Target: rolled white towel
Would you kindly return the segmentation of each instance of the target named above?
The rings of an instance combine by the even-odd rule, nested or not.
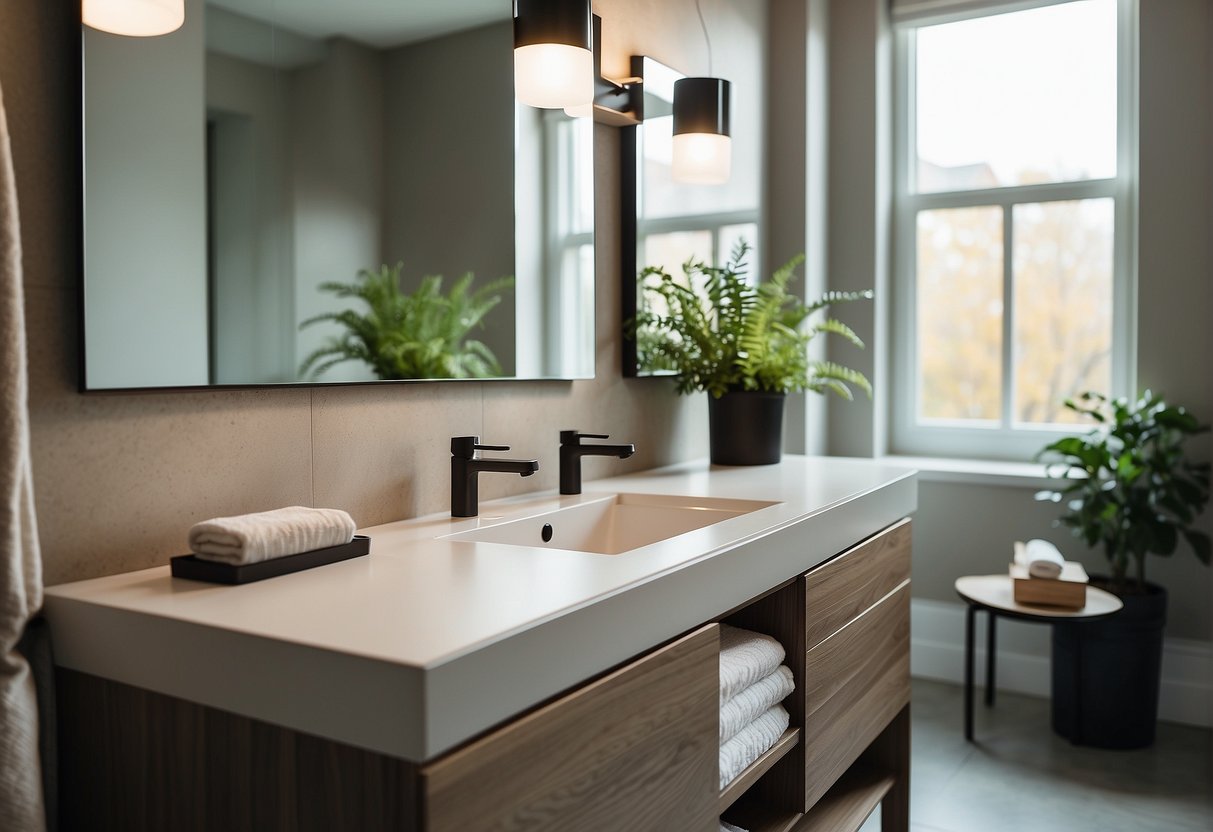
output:
[[[1043,539],[1031,539],[1022,548],[1016,547],[1015,557],[1016,563],[1027,568],[1031,577],[1049,579],[1056,579],[1061,575],[1065,562],[1063,557],[1055,545]]]
[[[770,636],[722,624],[720,628],[721,633],[720,672],[720,704],[724,705],[741,691],[773,673],[783,661],[785,654],[783,646],[775,639]]]
[[[348,512],[336,509],[321,509],[293,506],[266,512],[212,519],[195,524],[189,531],[189,547],[199,558],[233,564],[247,564],[349,543],[353,538],[356,527]]]
[[[731,739],[720,747],[719,755],[720,773],[720,788],[722,789],[752,763],[775,744],[790,724],[789,712],[779,704],[765,712]]]
[[[759,716],[791,694],[795,688],[792,673],[787,666],[783,664],[773,673],[741,691],[720,708],[720,743],[724,744]]]
[[[719,823],[719,832],[748,832],[720,818]]]

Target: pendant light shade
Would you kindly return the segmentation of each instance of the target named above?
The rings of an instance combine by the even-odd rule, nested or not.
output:
[[[719,78],[693,77],[675,81],[673,100],[673,143],[672,178],[681,183],[718,185],[728,183],[731,172],[730,103],[730,82]]]
[[[531,106],[545,108],[591,108],[594,96],[594,59],[592,49],[591,13],[589,0],[516,0],[514,23],[515,92],[518,100]]]
[[[81,10],[83,23],[93,28],[114,34],[139,37],[148,37],[168,34],[182,27],[185,18],[184,0],[83,0]]]

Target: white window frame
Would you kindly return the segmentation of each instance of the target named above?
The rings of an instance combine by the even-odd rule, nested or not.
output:
[[[1076,432],[1076,426],[1015,424],[1014,417],[1014,307],[1012,213],[1016,204],[1106,197],[1114,201],[1114,218],[1111,393],[1118,396],[1135,393],[1136,271],[1137,0],[1118,0],[1117,57],[1117,174],[1115,178],[932,193],[915,193],[916,127],[914,108],[916,26],[902,26],[895,32],[893,261],[894,295],[890,445],[893,453],[922,456],[1026,460],[1057,437]],[[997,426],[976,426],[963,420],[920,423],[917,316],[916,311],[916,230],[918,213],[924,210],[989,206],[1003,209],[1003,266],[1002,411]],[[978,11],[969,18],[986,16],[996,12]]]

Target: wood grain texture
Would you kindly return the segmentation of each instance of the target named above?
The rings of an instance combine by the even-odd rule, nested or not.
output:
[[[792,671],[795,690],[783,703],[790,715],[790,727],[803,727],[805,712],[805,604],[804,600],[805,580],[800,577],[730,615],[724,623],[772,636],[784,646],[786,653],[785,662]],[[805,746],[803,740],[773,766],[750,790],[755,798],[768,805],[783,816],[805,812]]]
[[[721,791],[718,803],[718,812],[723,813],[743,794],[799,743],[801,731],[798,727],[790,727],[781,736],[774,745],[748,766]]]
[[[867,765],[870,769],[886,773],[894,778],[891,786],[881,802],[881,822],[882,832],[909,832],[910,822],[911,742],[911,728],[910,705],[906,704],[864,754],[861,764]]]
[[[251,832],[348,829],[416,831],[418,827],[416,786],[417,766],[399,760],[123,684],[60,668],[57,672],[60,746],[61,825],[64,830],[112,829],[133,832],[148,830]]]
[[[861,614],[910,577],[911,520],[904,519],[809,572],[806,576],[805,602],[806,606],[806,648],[811,649]]]
[[[794,832],[856,832],[894,786],[896,779],[892,774],[877,770],[870,770],[861,765],[854,765],[794,828]]]
[[[806,803],[812,808],[909,701],[909,583],[908,579],[871,609],[807,652],[805,671],[805,778]]]
[[[718,770],[718,686],[719,628],[712,623],[516,721],[421,770],[427,832],[480,832],[513,830],[577,832],[667,832],[675,829],[690,832],[711,832],[717,828]]]

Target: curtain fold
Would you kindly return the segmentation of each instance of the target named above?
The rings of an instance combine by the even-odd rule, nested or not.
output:
[[[0,829],[24,832],[39,832],[46,828],[39,751],[39,720],[34,675],[17,646],[31,618],[42,604],[41,564],[34,509],[29,440],[27,369],[20,240],[16,190],[9,135],[0,90]]]

